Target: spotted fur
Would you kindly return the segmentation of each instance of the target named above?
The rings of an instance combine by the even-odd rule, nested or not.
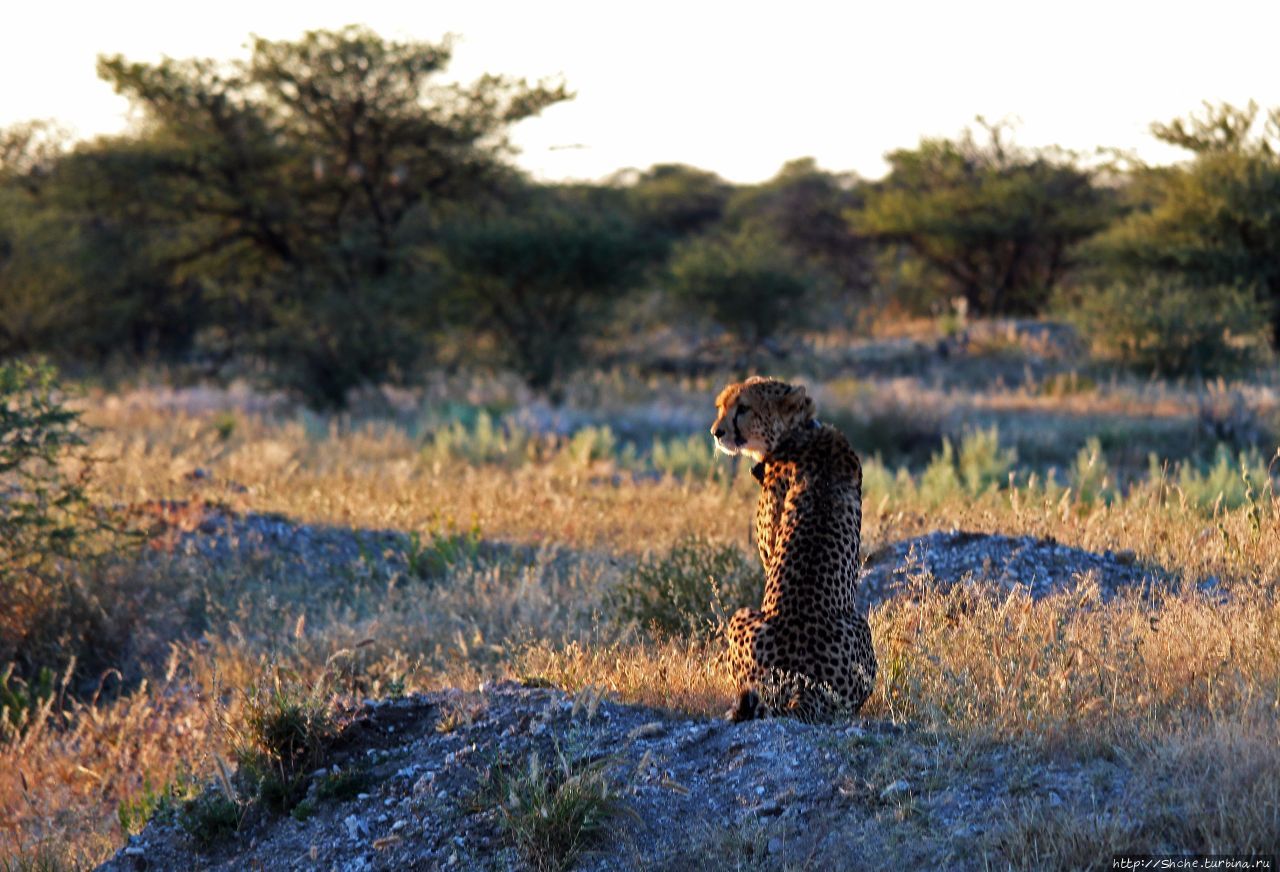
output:
[[[815,404],[802,387],[757,377],[725,387],[716,400],[718,416],[711,429],[718,449],[730,454],[744,454],[757,462],[752,472],[762,486],[755,519],[757,543],[767,579],[761,609],[742,608],[732,616],[728,628],[731,665],[740,698],[729,716],[736,721],[782,713],[812,718],[824,717],[843,707],[856,712],[871,693],[877,669],[869,623],[855,605],[860,545],[862,472],[859,459],[840,430],[815,420]]]

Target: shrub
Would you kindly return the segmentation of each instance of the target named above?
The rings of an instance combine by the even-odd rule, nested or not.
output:
[[[1220,508],[1229,510],[1241,507],[1259,498],[1272,485],[1267,460],[1254,448],[1234,456],[1227,446],[1219,444],[1211,462],[1198,467],[1189,463],[1180,467],[1178,475],[1178,485],[1188,502],[1203,512],[1211,514]]]
[[[1201,288],[1176,278],[1149,278],[1129,284],[1114,283],[1084,290],[1074,317],[1085,335],[1092,337],[1094,353],[1146,372],[1163,375],[1236,373],[1269,357],[1268,310],[1250,289],[1221,285]]]
[[[1101,450],[1100,440],[1096,436],[1089,438],[1077,454],[1069,478],[1071,486],[1075,492],[1077,501],[1085,505],[1091,505],[1099,501],[1109,504],[1116,498],[1117,494],[1107,461]]]
[[[978,496],[992,488],[997,488],[1007,481],[1008,476],[1016,461],[1016,450],[1000,448],[998,429],[994,426],[986,430],[976,429],[963,435],[958,453],[954,448],[950,439],[944,437],[941,453],[936,453],[920,477],[919,490],[926,501],[935,506],[956,495]]]
[[[613,462],[624,468],[635,467],[637,458],[635,446],[631,443],[619,444],[617,437],[609,426],[587,426],[576,431],[563,447],[563,453],[571,465],[586,468],[598,462]]]
[[[140,613],[138,605],[117,588],[125,579],[116,558],[127,555],[140,542],[119,514],[93,505],[88,495],[95,466],[86,446],[87,430],[80,424],[79,413],[69,408],[55,371],[45,364],[11,361],[0,365],[0,669],[9,662],[15,663],[5,692],[11,696],[38,687],[42,669],[62,672],[67,663],[79,661],[78,679],[99,676],[106,669],[123,666],[117,657],[136,644],[135,630],[119,616]]]
[[[455,290],[454,304],[461,319],[492,339],[492,351],[537,391],[549,391],[558,398],[564,377],[587,361],[591,341],[637,274],[650,248],[621,212],[558,200],[571,196],[564,190],[549,193],[505,214],[452,223],[442,235],[442,253]]]
[[[183,804],[178,812],[178,823],[185,832],[192,837],[199,849],[207,849],[238,831],[242,818],[242,807],[220,788],[209,788],[199,796]]]
[[[179,813],[182,806],[199,798],[200,786],[187,769],[180,769],[173,779],[158,789],[154,787],[149,777],[144,777],[141,792],[122,800],[117,807],[117,817],[122,831],[126,836],[139,833],[154,816],[171,818]]]
[[[744,229],[735,235],[722,238],[698,238],[677,247],[670,268],[672,293],[691,313],[707,317],[727,330],[749,350],[753,351],[780,331],[799,325],[806,308],[800,303],[818,290],[823,280],[815,271],[769,235]]]
[[[478,523],[464,531],[454,531],[450,526],[446,530],[430,529],[423,535],[414,530],[409,533],[405,555],[406,567],[410,575],[423,580],[441,579],[452,567],[473,563],[479,558],[482,539]]]
[[[497,803],[501,829],[533,868],[540,870],[566,870],[601,832],[605,824],[620,809],[620,799],[611,789],[602,764],[571,761],[562,749],[557,748],[555,758],[550,765],[544,765],[537,751],[531,753],[525,766],[495,764],[484,774],[477,799],[480,804]]]
[[[917,385],[894,382],[888,391],[866,383],[848,381],[836,388],[845,404],[824,409],[822,419],[840,429],[863,459],[877,455],[890,464],[924,464],[947,430],[943,414],[945,406],[928,395],[922,397]]]
[[[655,439],[651,451],[651,462],[657,472],[678,478],[726,481],[732,476],[732,468],[729,464],[718,462],[710,440],[704,435],[695,434],[685,438]]]
[[[288,812],[304,797],[308,775],[320,766],[329,744],[337,733],[337,724],[326,695],[327,681],[323,678],[313,686],[306,685],[298,675],[278,667],[272,667],[266,680],[254,685],[246,693],[242,725],[230,729],[234,754],[239,765],[239,779],[250,794],[275,811]]]
[[[633,621],[664,636],[697,636],[712,633],[738,606],[758,604],[764,580],[758,567],[735,546],[713,543],[697,536],[680,540],[667,554],[660,557],[646,556],[632,569],[618,587],[607,596],[606,603],[615,618],[624,622]]]
[[[43,715],[43,709],[50,705],[55,693],[55,674],[47,667],[42,667],[30,681],[14,675],[15,665],[11,662],[0,671],[0,741],[5,741],[22,732]]]
[[[423,455],[428,461],[444,463],[458,461],[476,464],[517,465],[529,457],[535,446],[532,434],[510,420],[497,419],[486,411],[481,411],[470,426],[463,421],[455,421],[435,431],[424,448]]]
[[[83,463],[77,475],[69,475],[64,466],[70,460],[85,460],[85,436],[77,413],[68,408],[54,369],[44,364],[16,361],[0,365],[0,494],[0,584],[13,582],[16,577],[40,573],[55,558],[77,555],[85,543],[86,523],[92,525],[93,518],[85,491],[90,467]]]

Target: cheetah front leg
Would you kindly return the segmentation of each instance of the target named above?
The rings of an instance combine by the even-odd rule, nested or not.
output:
[[[762,612],[745,607],[738,610],[730,619],[727,632],[729,644],[731,669],[738,692],[737,704],[725,714],[729,720],[737,722],[770,716],[766,706],[762,703],[758,690],[758,684],[770,668],[769,660],[771,629]]]

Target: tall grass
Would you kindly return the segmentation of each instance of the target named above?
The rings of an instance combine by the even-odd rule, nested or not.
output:
[[[241,413],[231,428],[217,411],[189,413],[102,400],[86,413],[101,430],[91,447],[104,458],[93,499],[105,504],[188,498],[243,511],[283,513],[292,522],[366,530],[439,531],[442,517],[470,519],[461,559],[436,560],[424,574],[389,569],[375,558],[284,554],[252,541],[214,565],[174,543],[82,580],[107,628],[131,638],[101,687],[74,688],[0,744],[0,817],[10,833],[0,855],[33,856],[57,843],[72,867],[99,861],[122,840],[117,808],[186,772],[206,778],[235,753],[210,704],[223,688],[251,688],[274,663],[306,684],[329,674],[337,701],[451,685],[473,686],[483,677],[541,677],[566,688],[601,687],[624,699],[717,717],[730,705],[733,691],[721,641],[689,632],[716,618],[710,574],[734,574],[697,561],[728,548],[750,556],[747,535],[757,487],[748,475],[729,478],[724,458],[694,463],[701,442],[663,441],[628,454],[625,441],[599,430],[572,440],[540,441],[489,421],[421,438],[397,425],[309,427],[292,417]],[[1213,577],[1229,595],[1212,600],[1189,592],[1099,600],[1089,583],[1041,601],[963,589],[888,602],[870,615],[882,672],[867,715],[916,721],[979,744],[1003,741],[1044,754],[1110,755],[1144,773],[1186,811],[1180,823],[1151,814],[1114,832],[1078,810],[1023,809],[985,848],[1013,865],[1069,856],[1074,832],[1166,840],[1169,844],[1224,846],[1246,830],[1272,837],[1280,691],[1279,507],[1264,462],[1268,453],[1223,455],[1207,465],[1157,463],[1148,479],[1123,486],[1106,473],[1100,444],[1059,481],[1020,470],[994,430],[975,430],[919,474],[866,461],[864,547],[950,527],[1044,537],[1091,550],[1128,549],[1191,582]],[[1227,784],[1235,776],[1261,811],[1241,819]],[[245,724],[251,711],[244,694],[230,694],[220,716]],[[687,566],[668,560],[692,533],[706,544]],[[635,630],[657,611],[670,618],[672,631],[655,638]],[[650,603],[646,585],[672,594]],[[621,614],[630,589],[636,615]],[[330,657],[349,649],[335,672]]]

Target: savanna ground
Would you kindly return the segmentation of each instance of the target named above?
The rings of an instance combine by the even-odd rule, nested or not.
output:
[[[9,679],[8,688],[32,701],[0,746],[0,868],[81,868],[106,858],[140,822],[130,809],[168,783],[216,775],[255,685],[282,673],[306,685],[324,675],[338,703],[503,678],[538,679],[575,691],[591,685],[618,700],[719,717],[733,693],[714,622],[757,594],[753,576],[689,581],[687,567],[748,567],[755,482],[712,454],[706,431],[716,390],[739,373],[720,368],[680,375],[626,364],[573,382],[562,407],[552,410],[503,377],[441,374],[419,393],[372,396],[342,417],[316,417],[278,398],[237,390],[139,385],[89,389],[79,402],[94,433],[95,499],[165,523],[141,551],[74,569],[57,602],[32,597],[5,621],[22,663],[60,663],[50,694]],[[928,330],[870,342],[828,335],[760,368],[810,385],[823,418],[843,427],[866,460],[865,550],[932,531],[954,529],[1042,537],[1093,551],[1125,551],[1184,580],[1179,587],[1100,600],[1085,577],[1077,589],[1035,600],[1021,594],[960,597],[928,589],[876,605],[870,617],[882,670],[865,716],[909,723],[946,739],[953,778],[965,778],[966,753],[1001,745],[1025,761],[1120,761],[1147,792],[1128,818],[1036,800],[1009,810],[1007,824],[975,847],[992,866],[1071,866],[1122,850],[1273,851],[1280,843],[1280,505],[1273,490],[1280,406],[1272,372],[1239,383],[1140,380],[1088,364],[1046,328],[976,327],[966,343],[938,343]]]

